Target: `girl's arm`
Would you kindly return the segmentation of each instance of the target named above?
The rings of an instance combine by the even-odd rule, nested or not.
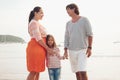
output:
[[[59,48],[56,48],[55,51],[56,54],[59,59],[61,60],[65,59],[65,57],[60,55],[60,51]]]

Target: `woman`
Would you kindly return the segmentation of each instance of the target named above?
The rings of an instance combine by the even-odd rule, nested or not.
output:
[[[29,18],[28,31],[31,37],[31,40],[30,40],[26,49],[26,54],[27,64],[27,68],[30,73],[29,74],[27,78],[27,80],[39,80],[39,73],[44,71],[45,69],[45,64],[46,50],[51,53],[53,53],[51,49],[46,45],[46,34],[47,36],[46,29],[37,21],[41,20],[44,14],[43,13],[42,8],[37,6],[37,7],[34,8],[30,13]]]

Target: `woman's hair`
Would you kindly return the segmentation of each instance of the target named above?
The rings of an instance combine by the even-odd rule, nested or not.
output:
[[[76,9],[74,10],[75,14],[79,15],[79,10],[77,5],[73,3],[69,4],[66,6],[66,10],[67,8],[72,9]]]
[[[42,7],[37,6],[30,12],[29,17],[29,22],[34,18],[34,14],[35,12],[39,12],[41,8]]]
[[[50,47],[48,43],[49,38],[51,37],[53,40],[53,45],[51,46],[52,48],[56,47],[56,43],[54,37],[52,35],[48,34],[46,38],[46,43],[48,46],[49,47]]]

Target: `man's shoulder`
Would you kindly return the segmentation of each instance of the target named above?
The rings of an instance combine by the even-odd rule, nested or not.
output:
[[[88,18],[84,16],[82,16],[83,20],[88,20]]]
[[[84,20],[88,19],[86,18],[88,17],[82,16],[80,17]]]
[[[81,20],[79,21],[88,22],[89,21],[87,17],[83,16],[81,16]]]
[[[67,23],[70,23],[71,21],[72,20],[68,20]]]

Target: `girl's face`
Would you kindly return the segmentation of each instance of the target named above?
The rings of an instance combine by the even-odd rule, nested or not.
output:
[[[52,37],[49,37],[48,42],[48,44],[51,48],[53,45],[54,41]]]

